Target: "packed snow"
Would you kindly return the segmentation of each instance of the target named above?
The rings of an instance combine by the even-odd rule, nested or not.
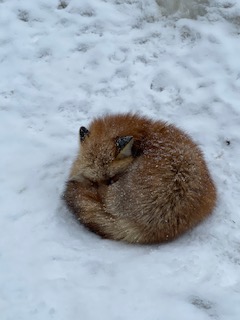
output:
[[[234,0],[167,0],[4,0],[0,0],[0,201],[1,208],[0,223],[0,320],[78,320],[104,319],[109,320],[194,320],[240,320],[240,49],[240,1]],[[81,226],[68,211],[60,199],[70,168],[78,149],[78,129],[82,125],[87,127],[92,118],[107,112],[137,112],[155,119],[161,119],[175,124],[190,134],[203,151],[218,190],[218,203],[210,218],[174,242],[151,246],[132,245],[102,239]]]

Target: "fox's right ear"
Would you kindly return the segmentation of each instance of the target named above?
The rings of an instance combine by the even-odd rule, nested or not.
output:
[[[119,151],[119,154],[118,154],[116,159],[121,159],[132,156],[132,148],[134,140],[135,139],[131,136],[125,136],[117,139],[116,144],[117,147]]]
[[[80,127],[79,131],[80,141],[83,142],[86,137],[87,136],[88,136],[90,132],[89,131],[89,130],[82,126],[83,127]]]

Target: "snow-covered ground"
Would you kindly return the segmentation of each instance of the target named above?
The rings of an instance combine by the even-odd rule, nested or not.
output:
[[[207,319],[240,320],[240,0],[189,1],[185,0],[138,0],[0,0],[0,242],[0,320],[7,320],[80,320],[177,320],[203,320]],[[70,167],[78,148],[78,128],[89,123],[93,117],[108,112],[124,112],[129,110],[174,123],[188,132],[199,144],[205,155],[218,189],[218,204],[212,216],[202,224],[174,242],[156,246],[137,246],[101,239],[80,226],[66,209],[60,199]]]

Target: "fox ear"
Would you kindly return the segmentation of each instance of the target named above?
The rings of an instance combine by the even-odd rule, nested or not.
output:
[[[86,128],[82,126],[83,127],[80,127],[79,131],[80,141],[83,142],[85,138],[85,137],[89,135],[89,132],[87,128],[86,130]]]
[[[132,156],[132,148],[134,140],[135,139],[131,136],[125,136],[117,139],[116,144],[117,147],[119,151],[119,153],[116,158],[117,159],[121,159]]]

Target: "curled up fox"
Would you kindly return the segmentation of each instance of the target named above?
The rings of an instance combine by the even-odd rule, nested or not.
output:
[[[134,114],[119,114],[115,115],[107,115],[96,119],[90,124],[89,128],[81,127],[79,131],[80,149],[71,169],[63,197],[68,207],[76,216],[79,221],[89,229],[105,238],[135,243],[147,244],[165,242],[176,238],[199,223],[211,213],[216,203],[216,190],[210,175],[201,151],[188,135],[174,126],[161,121],[156,121]]]

